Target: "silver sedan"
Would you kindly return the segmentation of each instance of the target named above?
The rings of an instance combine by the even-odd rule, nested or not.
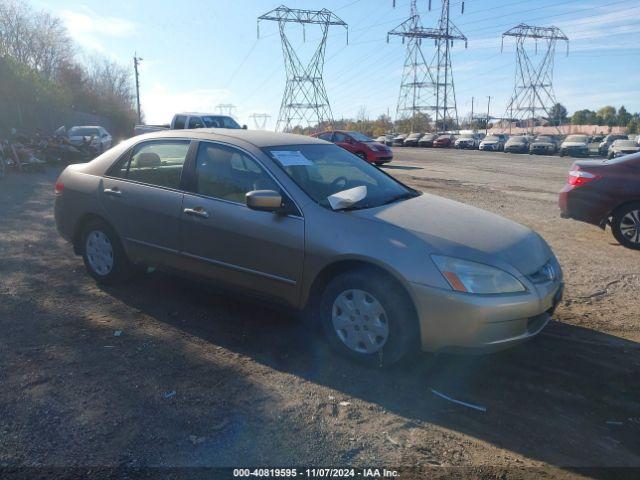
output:
[[[260,131],[199,129],[161,132],[135,137],[113,148],[90,163],[68,166],[56,183],[55,214],[58,230],[83,258],[88,273],[99,282],[112,283],[127,280],[136,264],[176,270],[214,281],[241,292],[281,302],[320,322],[330,344],[342,353],[367,364],[393,364],[417,351],[468,350],[490,351],[510,346],[536,335],[545,327],[562,296],[562,271],[547,242],[528,228],[485,211],[409,188],[377,168],[333,144],[314,138]]]

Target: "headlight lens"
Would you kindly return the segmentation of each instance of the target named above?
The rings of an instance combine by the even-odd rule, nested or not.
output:
[[[432,259],[453,290],[461,292],[479,294],[493,294],[522,292],[526,290],[524,286],[520,281],[510,274],[498,268],[479,263],[446,256],[432,255]]]

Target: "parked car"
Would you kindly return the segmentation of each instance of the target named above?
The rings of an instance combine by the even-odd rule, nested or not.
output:
[[[420,147],[433,147],[433,142],[438,138],[438,134],[428,133],[421,137],[418,143],[419,148]]]
[[[419,141],[422,137],[425,134],[421,133],[412,133],[403,141],[403,146],[408,147],[417,147],[419,143]]]
[[[619,140],[626,140],[628,139],[627,135],[617,134],[608,134],[604,139],[599,145],[598,150],[599,155],[604,156],[608,155],[609,148],[613,143],[614,141]]]
[[[264,298],[298,309],[321,324],[329,343],[340,352],[370,365],[388,365],[409,357],[415,350],[438,351],[453,348],[491,351],[508,347],[537,335],[548,322],[561,299],[563,288],[561,267],[547,243],[535,232],[503,217],[441,197],[414,190],[334,144],[306,136],[237,130],[222,134],[209,130],[153,133],[125,141],[88,164],[72,165],[63,171],[55,185],[55,217],[58,230],[84,260],[87,271],[98,283],[111,284],[127,280],[134,265],[149,266],[206,278],[235,291]]]
[[[603,141],[605,136],[603,135],[598,134],[593,136],[592,135],[591,141],[599,143]]]
[[[351,131],[328,131],[311,135],[313,136],[336,144],[366,161],[379,165],[392,161],[393,155],[390,148],[382,143],[377,142],[363,134],[359,132]]]
[[[387,139],[385,135],[381,135],[375,139],[376,142],[381,143],[385,145],[386,145]]]
[[[405,134],[399,134],[393,138],[392,143],[393,146],[402,146],[404,145],[404,141],[407,137],[407,135]]]
[[[525,136],[511,136],[506,142],[504,146],[504,151],[511,153],[526,153],[529,151],[530,141],[529,137]]]
[[[604,229],[609,225],[616,240],[625,247],[640,250],[640,178],[640,152],[608,160],[588,160],[575,162],[572,167],[566,184],[560,193],[559,202],[562,217],[570,218],[599,226]]]
[[[507,136],[503,134],[496,135],[488,135],[480,142],[479,146],[479,150],[488,151],[500,151],[504,150],[504,147],[507,140]]]
[[[640,145],[640,135],[636,136],[635,140],[638,145]]]
[[[578,134],[576,135],[570,135],[565,138],[560,147],[560,156],[566,156],[564,155],[574,156],[589,157],[589,139],[587,135]]]
[[[630,154],[636,153],[640,151],[640,146],[635,141],[631,140],[615,140],[608,150],[607,158],[611,159]]]
[[[530,143],[529,150],[529,154],[542,154],[551,155],[555,154],[558,150],[558,143],[555,137],[546,135],[539,135]]]
[[[454,146],[455,140],[455,136],[450,134],[444,134],[438,136],[433,142],[433,147],[438,148],[450,148]]]
[[[457,137],[454,144],[456,148],[461,149],[477,149],[479,145],[480,141],[478,134],[474,133],[464,133]]]
[[[100,126],[74,126],[68,130],[67,137],[70,143],[77,146],[86,145],[93,147],[98,154],[102,153],[112,147],[112,137],[106,129]]]
[[[215,128],[236,129],[247,129],[246,125],[240,126],[232,117],[224,115],[200,113],[179,113],[175,114],[170,124],[166,125],[136,125],[134,128],[134,135],[138,135],[168,129],[179,129]]]

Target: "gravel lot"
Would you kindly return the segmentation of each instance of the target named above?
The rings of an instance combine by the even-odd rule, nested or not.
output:
[[[619,247],[607,230],[559,218],[556,200],[572,160],[566,158],[432,149],[396,149],[396,160],[384,169],[414,187],[493,211],[535,229],[552,245],[566,273],[566,294],[554,320],[537,339],[509,351],[488,356],[423,355],[413,366],[387,371],[364,369],[336,356],[291,314],[221,295],[210,288],[154,271],[118,288],[98,287],[84,272],[82,262],[56,234],[52,211],[52,186],[58,171],[28,175],[12,174],[0,184],[0,466],[342,466],[474,466],[476,474],[517,476],[578,475],[577,466],[640,466],[640,298],[640,253]],[[487,408],[485,413],[452,404],[433,395],[431,389]],[[545,468],[541,470],[513,470],[513,466]]]

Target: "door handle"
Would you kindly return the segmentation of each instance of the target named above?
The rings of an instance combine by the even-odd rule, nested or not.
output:
[[[116,187],[112,188],[114,189],[108,188],[104,189],[103,192],[108,195],[117,196],[121,196],[123,192]]]
[[[189,215],[196,216],[204,218],[209,218],[209,213],[201,207],[198,207],[194,208],[185,208],[183,211],[184,213]]]

